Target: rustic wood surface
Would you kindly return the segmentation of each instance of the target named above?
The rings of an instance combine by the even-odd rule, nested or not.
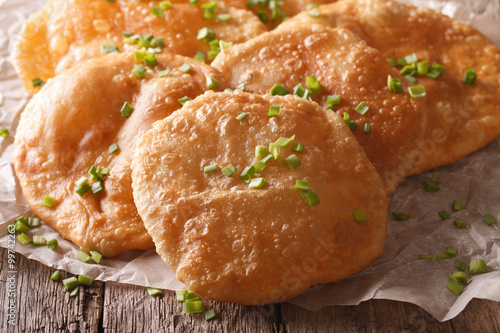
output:
[[[227,303],[203,301],[205,309],[215,308],[220,316],[216,319],[207,323],[202,314],[186,315],[182,314],[182,304],[176,301],[174,292],[166,291],[163,296],[151,297],[143,287],[107,282],[94,281],[91,287],[80,288],[78,297],[71,298],[61,283],[53,282],[49,278],[54,270],[40,263],[17,254],[15,260],[15,308],[15,326],[8,323],[9,282],[7,278],[13,274],[7,265],[7,250],[2,248],[0,252],[0,303],[3,307],[0,311],[0,332],[156,332],[340,332],[500,332],[500,303],[491,301],[474,299],[461,314],[448,322],[439,322],[421,308],[408,303],[383,300],[373,300],[364,302],[357,306],[337,306],[329,307],[317,312],[312,312],[287,303],[257,307],[243,306]],[[72,275],[63,272],[62,279]]]

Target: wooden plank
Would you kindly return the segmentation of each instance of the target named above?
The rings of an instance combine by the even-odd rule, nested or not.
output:
[[[468,305],[466,309],[458,316],[450,321],[455,332],[459,333],[480,332],[500,332],[500,302],[489,301],[480,299],[473,299]]]
[[[105,287],[103,320],[102,325],[103,332],[119,332],[123,333],[134,332],[258,332],[272,332],[275,328],[275,313],[273,305],[262,307],[243,306],[230,303],[225,303],[203,300],[204,310],[215,308],[219,315],[217,319],[207,322],[202,314],[182,314],[182,303],[177,301],[173,291],[165,291],[163,296],[151,297],[147,292],[146,288],[142,287],[111,282],[107,282]]]
[[[61,282],[55,282],[48,279],[54,270],[36,261],[27,259],[17,253],[15,257],[15,267],[12,271],[7,265],[8,259],[8,250],[1,248],[0,253],[1,260],[0,265],[0,296],[1,304],[7,305],[10,300],[6,291],[11,280],[6,280],[14,275],[16,309],[15,314],[15,325],[9,325],[6,308],[0,311],[0,332],[98,332],[102,309],[102,302],[104,283],[96,281],[89,287],[80,288],[79,295],[74,298],[70,298],[68,293]],[[72,276],[64,271],[61,279]],[[13,271],[17,273],[8,273]]]

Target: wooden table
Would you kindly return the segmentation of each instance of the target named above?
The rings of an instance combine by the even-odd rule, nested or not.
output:
[[[207,322],[201,314],[186,315],[182,313],[182,304],[176,301],[174,291],[166,291],[163,296],[153,297],[149,295],[144,287],[115,283],[94,281],[91,287],[81,288],[77,297],[71,298],[60,282],[52,282],[49,278],[54,270],[40,263],[17,254],[15,260],[15,273],[9,273],[7,249],[0,248],[0,303],[3,307],[0,311],[0,332],[177,332],[363,332],[500,332],[500,303],[491,301],[474,299],[460,315],[447,322],[439,322],[422,309],[409,303],[383,300],[372,300],[364,302],[357,306],[337,306],[329,307],[317,312],[311,312],[287,303],[254,307],[203,300],[204,309],[216,308],[219,315],[217,319]],[[15,326],[8,323],[8,304],[15,301]],[[8,293],[11,285],[15,291],[10,298]],[[62,278],[73,276],[63,271]],[[16,279],[7,279],[13,275]]]

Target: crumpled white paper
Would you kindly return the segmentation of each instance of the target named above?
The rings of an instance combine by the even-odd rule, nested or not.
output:
[[[438,320],[448,320],[459,314],[473,297],[500,301],[500,227],[488,226],[481,217],[488,212],[500,218],[500,138],[488,146],[456,163],[403,181],[391,198],[388,212],[406,212],[413,217],[407,221],[396,221],[390,215],[388,226],[388,238],[384,252],[380,258],[363,271],[339,283],[317,286],[289,302],[314,311],[332,305],[354,305],[369,299],[387,299],[410,302],[422,307]],[[4,139],[0,138],[0,246],[7,248],[6,225],[20,214],[30,215],[29,209],[15,177],[11,163],[14,137],[19,115],[29,98],[9,61],[10,52],[16,35],[29,14],[42,7],[45,0],[22,0],[14,1],[0,0],[0,127],[7,126],[12,134]],[[174,274],[162,261],[155,251],[132,251],[117,258],[103,260],[102,265],[87,265],[75,259],[78,248],[70,242],[63,239],[46,224],[32,231],[49,239],[56,238],[59,242],[58,250],[52,251],[45,247],[24,246],[16,245],[16,252],[54,268],[66,270],[74,274],[85,274],[102,281],[111,281],[170,289],[182,288],[183,284],[177,281]],[[488,16],[475,15],[468,10],[453,3],[434,1],[407,0],[406,2],[423,5],[440,10],[447,15],[471,24],[500,46],[500,21],[492,18],[499,17],[500,13],[492,13]],[[454,272],[453,266],[456,259],[466,262],[479,257],[487,261],[489,273],[474,277],[461,295],[457,296],[447,290],[448,276]],[[446,260],[418,260],[417,255],[443,253],[448,246],[460,248],[458,257]],[[459,212],[454,212],[452,218],[443,221],[436,213],[442,210],[451,211],[452,200],[462,200],[466,209]],[[441,191],[434,193],[424,192],[422,185],[424,178],[441,182]],[[465,219],[469,226],[464,229],[456,229],[451,220],[455,218]]]

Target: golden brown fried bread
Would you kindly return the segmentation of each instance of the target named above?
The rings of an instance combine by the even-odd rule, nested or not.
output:
[[[220,89],[225,87],[224,79],[213,69],[190,58],[165,54],[157,56],[157,66],[148,69],[147,75],[139,79],[130,73],[136,64],[132,53],[122,53],[99,58],[75,67],[50,80],[30,102],[23,113],[16,133],[14,162],[17,176],[32,211],[60,233],[63,237],[72,241],[84,250],[95,250],[106,256],[115,256],[128,250],[153,248],[154,244],[146,231],[134,205],[132,194],[130,164],[138,135],[149,129],[154,122],[169,115],[181,106],[178,100],[185,96],[192,98],[206,90],[206,77],[215,77]],[[96,194],[89,191],[81,197],[75,192],[76,183],[83,175],[90,179],[88,172],[92,166],[109,168],[109,174],[103,181],[104,192]],[[129,117],[122,116],[121,109],[126,101],[135,108]],[[51,209],[41,205],[44,195],[56,198]],[[183,73],[176,68],[188,62],[192,68],[188,73]],[[173,70],[165,77],[158,77],[159,71],[168,67]],[[115,143],[119,150],[112,154],[108,148]]]
[[[381,179],[341,117],[303,98],[248,94],[237,90],[234,94],[208,92],[192,101],[166,119],[158,122],[139,140],[133,161],[133,185],[135,202],[159,254],[176,274],[177,278],[198,294],[211,299],[246,304],[261,304],[286,300],[302,293],[312,285],[337,281],[360,271],[381,254],[386,238],[387,200]],[[239,177],[245,168],[256,162],[255,147],[294,136],[294,143],[304,143],[303,152],[292,152],[292,142],[282,149],[280,159],[268,162],[264,170],[251,179],[263,178],[268,182],[261,188],[253,189]],[[320,199],[320,204],[308,206],[294,186],[297,180],[306,180]],[[292,170],[282,161],[294,153],[302,163]],[[363,208],[369,221],[356,223],[352,212]],[[230,164],[238,170],[229,178],[220,170]],[[279,115],[270,117],[268,111],[272,105],[280,105]],[[217,164],[217,171],[204,174],[204,166]],[[235,118],[244,112],[249,116],[240,122]]]
[[[404,80],[403,85],[405,90],[411,85],[423,85],[426,90],[428,121],[424,144],[419,149],[420,160],[411,171],[415,174],[443,165],[452,163],[487,144],[500,134],[500,51],[485,37],[467,24],[459,22],[426,7],[417,7],[393,1],[371,0],[354,1],[348,0],[321,7],[320,17],[312,18],[303,13],[282,24],[279,28],[286,30],[299,25],[320,23],[331,27],[345,27],[354,31],[370,45],[381,51],[385,57],[396,59],[415,53],[419,61],[428,60],[430,64],[436,62],[446,67],[444,73],[436,80],[423,76],[418,76],[418,82],[414,84]],[[477,81],[471,85],[466,85],[462,82],[465,72],[472,67],[477,74]]]
[[[268,92],[277,83],[291,90],[299,83],[306,87],[306,77],[315,75],[322,86],[321,92],[311,97],[321,105],[327,106],[327,95],[340,95],[340,104],[334,107],[341,116],[345,111],[357,124],[357,128],[352,131],[373,164],[382,177],[388,194],[392,193],[402,179],[413,166],[412,152],[422,143],[426,122],[426,115],[423,105],[424,100],[414,100],[407,94],[398,94],[388,91],[387,84],[388,75],[395,77],[399,75],[386,61],[376,49],[367,46],[365,42],[347,29],[330,29],[321,25],[306,25],[285,30],[280,29],[267,33],[220,53],[211,65],[221,71],[233,87],[242,82],[246,82],[246,91],[262,94]],[[363,116],[354,110],[362,102],[370,108]],[[364,131],[365,124],[370,124],[371,128],[370,134]]]
[[[199,28],[208,27],[215,33],[215,38],[236,43],[242,42],[265,31],[265,27],[255,15],[248,11],[230,7],[221,2],[217,2],[217,7],[211,20],[203,20],[204,12],[200,4],[194,5],[187,0],[172,1],[172,7],[163,11],[163,18],[152,14],[152,6],[158,6],[159,2],[147,1],[139,2],[135,0],[118,0],[112,3],[104,0],[49,0],[42,10],[32,15],[23,27],[14,47],[12,57],[13,64],[24,82],[28,92],[33,93],[39,88],[34,88],[31,79],[39,78],[44,82],[64,70],[84,61],[104,55],[102,50],[103,45],[118,46],[120,52],[124,50],[135,50],[141,48],[136,44],[123,43],[125,38],[132,38],[136,35],[145,36],[152,33],[155,38],[163,38],[164,43],[163,50],[181,55],[193,57],[199,49],[206,54],[211,48],[203,39],[197,40]],[[224,22],[215,18],[220,14],[230,14],[230,19]],[[131,36],[122,36],[123,31],[129,31]]]

